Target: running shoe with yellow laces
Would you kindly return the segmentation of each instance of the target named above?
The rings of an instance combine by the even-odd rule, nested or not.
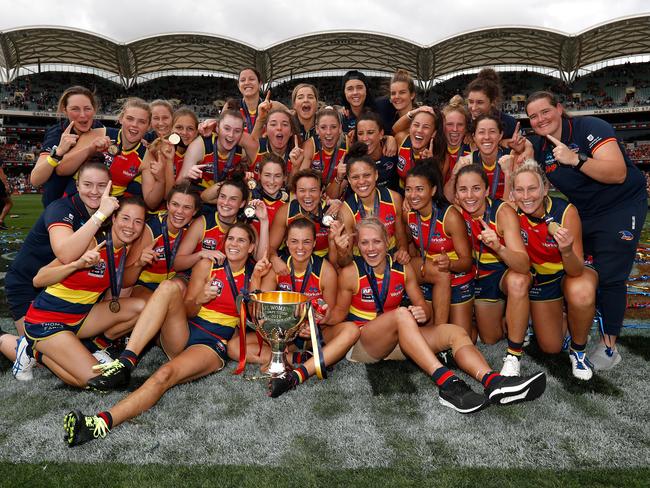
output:
[[[110,430],[103,418],[96,416],[86,416],[76,409],[67,414],[64,419],[64,429],[65,433],[64,440],[70,447],[76,446],[98,438],[104,438]]]
[[[128,386],[130,379],[130,369],[119,358],[109,363],[105,364],[98,364],[93,366],[93,370],[102,374],[90,379],[87,384],[87,388],[95,391],[106,392]]]

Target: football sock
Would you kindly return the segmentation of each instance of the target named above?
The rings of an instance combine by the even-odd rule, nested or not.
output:
[[[487,388],[493,379],[500,376],[500,374],[494,371],[489,371],[482,377],[481,382],[485,389],[486,388]]]
[[[570,349],[576,352],[581,352],[585,351],[586,347],[586,344],[578,344],[571,340]]]
[[[438,387],[444,386],[447,382],[451,381],[455,377],[454,373],[447,368],[443,366],[441,366],[432,373],[431,378],[435,382]]]
[[[522,357],[523,353],[523,342],[514,342],[509,339],[508,340],[507,354],[512,355],[518,358],[519,359]]]
[[[96,415],[101,418],[105,421],[107,426],[109,430],[112,429],[113,423],[112,415],[108,411],[104,411],[99,413]]]
[[[304,366],[300,366],[292,371],[291,374],[294,375],[295,379],[295,384],[300,384],[307,380],[310,376],[307,370]]]
[[[120,355],[119,359],[125,367],[129,370],[133,369],[137,366],[139,359],[138,355],[131,351],[126,348]]]

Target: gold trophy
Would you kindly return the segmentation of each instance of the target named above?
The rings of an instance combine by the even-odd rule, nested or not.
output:
[[[266,342],[271,346],[272,356],[266,376],[273,378],[282,377],[292,370],[285,358],[285,350],[287,345],[295,339],[303,324],[311,315],[311,301],[306,295],[297,292],[281,291],[270,291],[268,292],[251,293],[248,300],[244,302],[248,318],[262,338]]]

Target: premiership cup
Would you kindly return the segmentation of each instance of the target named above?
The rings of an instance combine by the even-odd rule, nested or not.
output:
[[[284,353],[287,344],[295,339],[302,325],[310,312],[310,299],[304,294],[286,291],[271,291],[269,292],[251,293],[249,299],[245,302],[248,318],[265,342],[271,346],[272,355],[267,374],[272,378],[284,377],[292,369],[287,362]]]

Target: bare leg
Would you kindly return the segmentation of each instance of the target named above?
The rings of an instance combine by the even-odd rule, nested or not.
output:
[[[531,279],[529,274],[518,273],[508,269],[502,279],[501,286],[502,290],[508,297],[506,308],[506,320],[508,332],[508,339],[514,342],[523,343],[527,329],[530,308],[528,295]]]
[[[88,380],[98,374],[91,369],[98,362],[71,331],[63,331],[43,340],[37,341],[34,346],[37,351],[43,354],[42,361],[53,373],[66,383],[76,387],[82,388],[86,386]]]
[[[15,361],[16,357],[16,352],[17,342],[20,337],[7,333],[0,336],[0,352],[11,361]]]
[[[482,342],[486,344],[494,344],[503,339],[504,335],[502,324],[502,320],[505,307],[505,303],[502,301],[491,302],[483,300],[475,300],[475,309],[478,332]]]
[[[559,300],[541,302],[531,301],[531,313],[535,335],[540,348],[543,352],[551,354],[556,354],[560,352],[562,348],[564,338],[563,319],[563,303],[561,299]]]
[[[478,330],[476,326],[473,322],[474,300],[472,299],[466,302],[457,304],[452,304],[450,308],[450,322],[458,325],[466,331],[473,343],[476,343],[478,335]]]
[[[336,363],[342,359],[350,348],[356,343],[360,336],[360,331],[356,324],[349,322],[345,322],[332,326],[324,326],[321,330],[325,341],[325,345],[322,350],[325,365],[330,366]],[[305,362],[304,366],[310,375],[315,374],[316,370],[313,357]]]
[[[565,277],[563,285],[563,291],[567,304],[569,329],[573,341],[577,344],[586,344],[589,333],[593,323],[593,319],[595,312],[595,298],[598,279],[596,272],[590,268],[586,268],[580,277]],[[615,343],[615,337],[612,343]]]

